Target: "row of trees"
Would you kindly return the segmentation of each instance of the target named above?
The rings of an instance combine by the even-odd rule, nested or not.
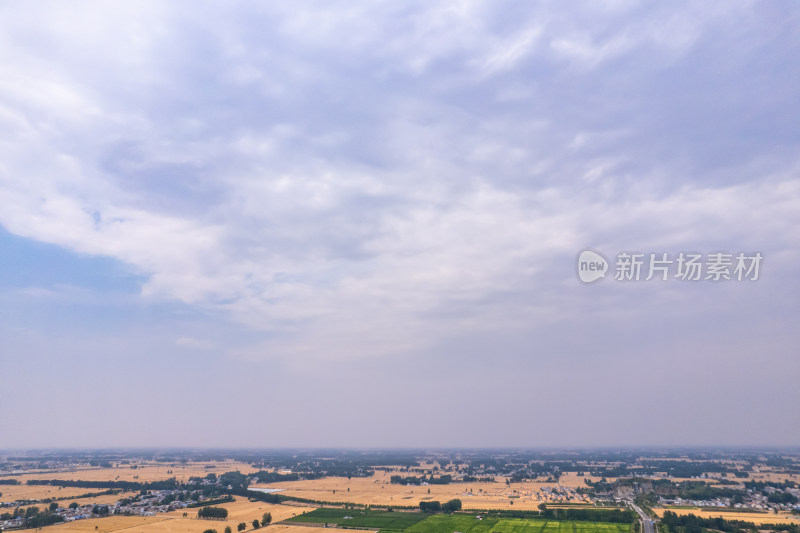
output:
[[[460,499],[453,499],[443,504],[438,501],[421,501],[419,505],[421,511],[426,512],[438,513],[441,512],[448,513],[453,513],[462,509],[462,503]]]
[[[270,524],[272,520],[271,513],[267,512],[263,514],[261,521],[255,518],[252,522],[253,529],[259,529],[260,527],[264,527]],[[237,526],[237,531],[241,532],[247,529],[247,522],[240,522]],[[207,529],[202,533],[217,533],[217,530],[213,529]],[[223,533],[232,533],[231,527],[226,526]],[[225,511],[223,518],[227,517],[227,510],[219,508],[210,508],[213,509],[220,509]],[[211,514],[217,514],[216,510]],[[200,516],[200,512],[198,512],[198,516]],[[201,518],[205,518],[202,515]]]
[[[4,513],[0,516],[0,520],[8,520],[14,518],[24,518],[25,527],[30,528],[37,528],[64,521],[60,515],[54,513],[54,509],[51,504],[48,510],[41,512],[39,508],[35,506],[29,507],[26,510],[18,506],[13,513]]]
[[[793,504],[798,503],[798,498],[792,494],[788,492],[773,492],[767,496],[767,501],[771,503],[784,504]]]
[[[39,527],[34,524],[41,522],[45,525],[62,521],[61,518],[54,514],[60,506],[55,502],[51,502],[47,509],[42,513],[38,506],[32,506],[25,509],[21,507],[16,507],[13,513],[7,512],[0,514],[0,520],[8,520],[21,517],[27,519],[38,517],[36,521],[30,521],[30,527]],[[92,513],[99,516],[105,516],[109,514],[110,510],[109,505],[99,505],[95,504],[92,508]],[[77,502],[73,502],[69,505],[69,509],[75,509],[79,506]],[[44,515],[54,515],[51,517]]]
[[[228,515],[228,510],[221,507],[216,507],[211,506],[207,507],[203,507],[198,510],[198,517],[201,518],[226,519]]]
[[[26,484],[31,485],[49,485],[65,487],[96,488],[122,489],[125,490],[176,490],[179,485],[175,478],[170,478],[166,480],[150,482],[138,482],[115,480],[63,480],[59,479],[43,480],[32,479],[27,480]]]
[[[635,512],[628,510],[622,510],[614,508],[610,509],[587,509],[573,508],[551,509],[544,504],[539,504],[540,517],[558,520],[586,521],[601,522],[624,523],[631,524],[635,518]],[[526,519],[530,513],[522,513]],[[512,511],[511,516],[515,515]]]

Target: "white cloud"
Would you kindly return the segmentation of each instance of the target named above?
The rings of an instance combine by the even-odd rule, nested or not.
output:
[[[467,4],[410,12],[363,8],[240,13],[217,11],[218,17],[188,16],[152,4],[120,14],[98,13],[93,23],[75,24],[81,13],[46,17],[36,43],[7,31],[0,114],[8,135],[0,147],[0,223],[16,234],[129,263],[148,276],[142,295],[155,299],[172,299],[227,314],[241,324],[273,335],[270,340],[233,351],[249,356],[330,357],[385,355],[427,349],[468,329],[526,328],[524,314],[552,309],[551,287],[573,275],[558,262],[588,243],[677,247],[719,242],[786,250],[798,244],[786,229],[797,223],[794,209],[800,197],[791,176],[796,160],[783,158],[780,177],[760,176],[758,168],[731,170],[743,184],[703,184],[702,168],[681,185],[682,165],[650,152],[662,136],[638,123],[620,121],[639,104],[600,86],[618,73],[603,68],[611,60],[655,49],[651,59],[667,67],[699,41],[702,26],[714,26],[717,14],[700,12],[691,24],[684,16],[665,19],[666,30],[659,30],[660,11],[628,19],[625,7],[593,13],[600,23],[591,25],[556,10],[503,14],[486,5]],[[755,202],[770,208],[768,221],[749,208]],[[27,16],[23,10],[3,24],[14,29]],[[593,74],[574,71],[573,62],[589,67]],[[641,84],[648,71],[627,73]],[[501,299],[518,291],[521,302]],[[579,81],[585,94],[569,94]],[[61,54],[53,52],[62,41],[69,45]]]

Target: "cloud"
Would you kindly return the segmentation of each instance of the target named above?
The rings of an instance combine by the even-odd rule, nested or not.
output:
[[[776,327],[788,354],[797,337],[783,329],[776,308],[796,317],[796,305],[786,299],[796,284],[800,190],[797,185],[800,110],[796,98],[798,9],[784,5],[726,4],[724,9],[701,3],[660,6],[631,2],[580,5],[459,2],[395,5],[339,3],[205,5],[141,3],[124,6],[5,6],[0,21],[0,224],[12,233],[86,254],[115,258],[145,277],[140,297],[143,306],[175,301],[225,327],[206,336],[179,320],[163,345],[197,349],[214,356],[287,366],[299,371],[346,361],[468,360],[501,347],[508,366],[563,355],[562,372],[583,359],[588,344],[609,345],[628,334],[619,324],[663,340],[658,356],[669,357],[677,342],[651,328],[661,322],[697,339],[698,351],[712,350],[725,323],[741,323],[725,310],[746,308],[744,332]],[[588,246],[604,252],[763,251],[769,266],[757,288],[698,289],[670,284],[589,290],[574,279],[574,254]],[[637,348],[601,355],[615,369]],[[597,321],[584,340],[575,338],[587,314]],[[693,330],[692,321],[712,323],[705,335]],[[755,334],[739,341],[752,349],[757,343]],[[777,361],[796,370],[796,362],[775,355]]]

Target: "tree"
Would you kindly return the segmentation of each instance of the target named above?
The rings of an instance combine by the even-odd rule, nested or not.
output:
[[[227,518],[228,514],[228,510],[224,508],[220,507],[203,507],[198,510],[198,518],[214,518],[223,519]]]
[[[452,499],[444,504],[442,507],[443,512],[448,513],[452,513],[461,510],[462,506],[462,503],[460,499]]]
[[[253,529],[257,529],[260,527],[260,523],[258,519],[255,519],[252,521]]]
[[[269,512],[265,512],[262,517],[261,526],[266,526],[270,524],[272,519],[271,513]]]
[[[203,533],[217,533],[217,530],[213,529],[207,529],[206,531],[205,529]]]
[[[421,501],[419,505],[421,512],[431,512],[436,513],[441,512],[442,506],[439,501]]]
[[[237,530],[240,532],[245,530],[246,528],[247,527],[245,522],[240,522],[237,526]]]
[[[110,510],[108,505],[95,505],[92,510],[92,513],[100,516],[104,516],[108,515]]]
[[[219,481],[221,485],[225,486],[229,486],[234,489],[246,489],[248,484],[247,476],[243,475],[238,471],[234,471],[230,472],[226,472],[219,477]]]
[[[58,504],[56,502],[52,502],[49,507],[49,509],[51,512],[56,510],[58,508]]]
[[[73,502],[69,504],[69,509],[75,509],[79,506],[77,502]]]
[[[224,532],[225,533],[232,533],[231,527],[230,526],[226,526]]]

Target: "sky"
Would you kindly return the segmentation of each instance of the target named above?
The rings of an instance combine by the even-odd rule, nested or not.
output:
[[[675,2],[327,1],[312,2],[3,2],[0,10],[0,448],[185,446],[200,447],[800,446],[800,282],[800,4],[792,1]],[[748,278],[683,280],[671,269],[665,279],[629,279],[617,280],[623,253],[664,254],[676,270],[679,254],[699,254],[707,270],[714,253],[764,258]],[[605,278],[581,282],[577,257],[592,249],[608,262]]]

